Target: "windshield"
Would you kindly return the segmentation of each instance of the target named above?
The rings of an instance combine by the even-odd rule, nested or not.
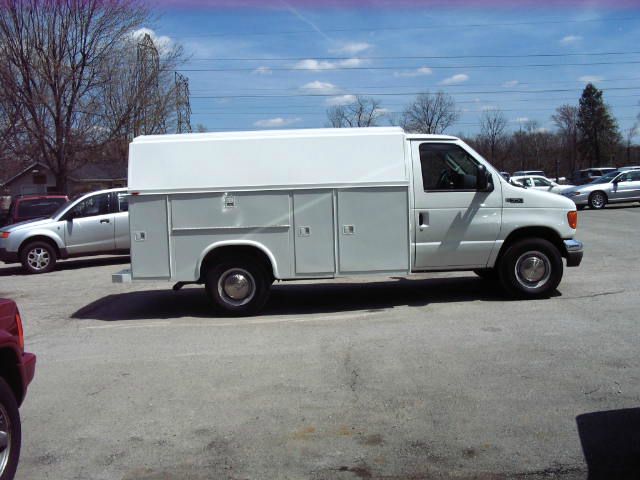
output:
[[[611,172],[606,174],[598,178],[591,182],[591,184],[599,184],[608,183],[613,180],[616,176],[620,174],[621,173],[617,171],[613,171]]]
[[[50,215],[50,218],[54,218],[58,216],[60,214],[68,207],[71,202],[72,201],[65,201],[62,205]]]

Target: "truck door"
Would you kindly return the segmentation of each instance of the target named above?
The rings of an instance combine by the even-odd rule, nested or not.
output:
[[[415,254],[413,270],[459,268],[465,267],[478,268],[486,266],[500,230],[502,213],[502,194],[499,179],[493,178],[494,189],[490,192],[477,191],[476,183],[479,161],[459,145],[452,142],[411,141],[414,189],[414,232]]]

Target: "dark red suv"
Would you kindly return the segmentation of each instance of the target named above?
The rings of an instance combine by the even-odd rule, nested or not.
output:
[[[5,224],[8,225],[32,219],[51,216],[55,212],[64,204],[69,201],[68,197],[64,195],[25,195],[16,197],[11,204]]]
[[[5,480],[13,479],[18,465],[21,443],[21,423],[18,409],[25,397],[27,391],[27,387],[33,378],[35,370],[36,358],[33,354],[24,352],[24,340],[23,327],[17,306],[12,300],[0,299],[0,479]]]

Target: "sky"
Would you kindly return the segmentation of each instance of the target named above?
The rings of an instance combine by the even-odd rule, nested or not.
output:
[[[351,101],[356,94],[376,97],[385,116],[379,122],[383,125],[396,118],[417,93],[443,91],[453,96],[462,115],[446,133],[472,135],[479,131],[479,118],[484,110],[499,108],[505,113],[511,130],[518,130],[528,120],[536,120],[541,129],[553,130],[552,114],[560,104],[576,104],[587,81],[604,90],[604,96],[623,131],[632,127],[640,110],[640,0],[575,1],[486,1],[352,0],[340,1],[288,0],[270,1],[244,0],[166,0],[153,3],[157,19],[149,26],[156,41],[182,45],[187,60],[178,70],[189,79],[192,127],[200,123],[210,131],[324,127],[327,123],[326,108]]]

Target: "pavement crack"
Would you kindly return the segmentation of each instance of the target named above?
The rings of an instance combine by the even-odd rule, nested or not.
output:
[[[560,300],[569,300],[576,299],[593,298],[603,296],[614,295],[618,294],[625,293],[626,290],[622,289],[623,290],[619,290],[600,292],[585,295],[568,297],[558,297],[555,299]]]

